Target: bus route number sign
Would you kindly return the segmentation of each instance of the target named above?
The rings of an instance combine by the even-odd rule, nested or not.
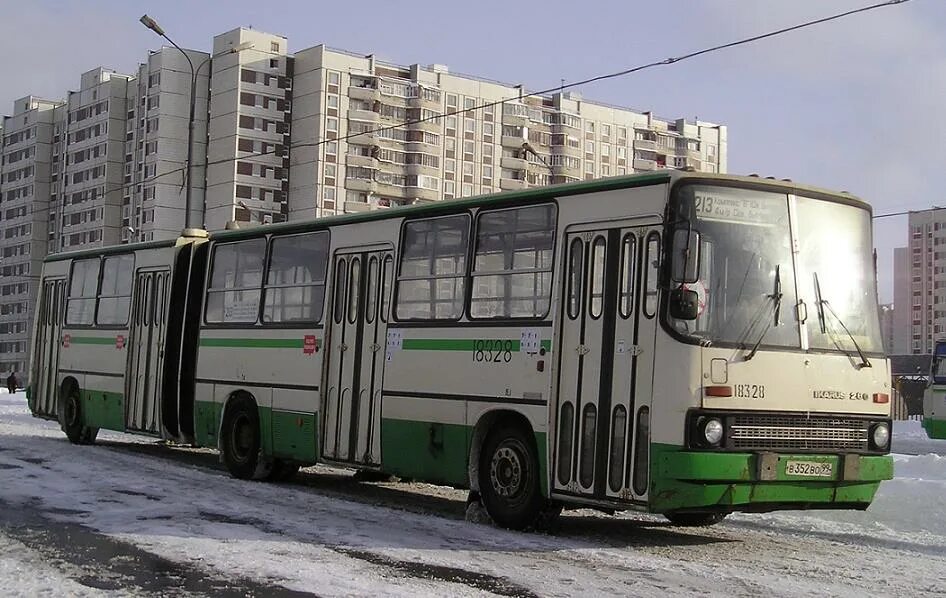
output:
[[[723,196],[706,193],[694,193],[694,210],[698,220],[722,222],[758,226],[771,226],[779,219],[772,212],[770,202],[762,198],[735,196]]]

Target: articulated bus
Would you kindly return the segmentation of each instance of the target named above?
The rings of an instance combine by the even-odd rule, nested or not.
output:
[[[935,343],[929,382],[923,397],[923,414],[922,425],[930,439],[946,439],[946,339],[939,339]]]
[[[342,216],[53,255],[45,261],[34,336],[29,404],[34,415],[58,421],[72,443],[93,443],[99,428],[142,434],[178,443],[217,448],[230,474],[242,479],[285,480],[303,466],[320,463],[467,489],[498,525],[521,529],[538,525],[566,507],[650,510],[684,526],[713,524],[731,512],[814,508],[865,509],[882,480],[892,478],[889,364],[882,353],[872,256],[870,206],[850,195],[760,178],[666,171]]]

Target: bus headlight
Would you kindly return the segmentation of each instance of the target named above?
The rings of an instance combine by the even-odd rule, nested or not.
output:
[[[718,446],[722,440],[724,432],[724,427],[720,420],[715,418],[704,418],[699,422],[700,440],[708,446]]]
[[[890,431],[889,426],[885,423],[878,423],[873,426],[871,430],[871,440],[875,449],[886,449],[889,443],[890,437]]]

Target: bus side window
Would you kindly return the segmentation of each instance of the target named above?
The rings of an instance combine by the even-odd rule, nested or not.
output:
[[[207,305],[205,318],[207,323],[236,323],[255,324],[258,320],[262,281],[262,274],[266,248],[266,240],[261,238],[217,245],[213,248],[211,274],[207,292]]]
[[[131,298],[134,264],[134,254],[125,254],[123,255],[106,257],[103,264],[102,281],[101,290],[99,294],[96,320],[99,325],[127,325]]]
[[[477,221],[475,251],[471,283],[470,318],[544,318],[550,307],[552,268],[556,211],[555,204],[542,205],[480,212]]]
[[[326,272],[328,263],[328,232],[320,232],[286,236],[276,236],[272,237],[267,278],[264,290],[263,323],[303,322],[312,323],[321,321],[323,314]]]
[[[658,232],[651,232],[647,238],[645,273],[646,273],[645,290],[644,313],[646,317],[651,318],[655,316],[658,305],[658,283],[660,256],[660,237]]]
[[[96,258],[73,261],[70,281],[69,296],[67,302],[66,325],[92,325],[94,320],[96,297],[98,290],[100,263],[100,259]]]
[[[465,292],[466,264],[470,226],[470,216],[465,214],[409,221],[404,225],[401,241],[400,263],[398,272],[395,307],[396,318],[400,320],[457,320],[462,316]]]

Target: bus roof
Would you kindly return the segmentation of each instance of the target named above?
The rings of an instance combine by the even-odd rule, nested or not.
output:
[[[837,192],[810,186],[797,184],[787,179],[782,181],[754,176],[743,176],[672,170],[611,177],[600,179],[525,189],[520,191],[509,191],[455,200],[433,202],[425,204],[326,217],[304,221],[281,223],[249,228],[214,232],[209,235],[212,240],[233,240],[262,236],[272,233],[290,233],[321,229],[335,225],[403,217],[431,216],[474,207],[490,207],[619,189],[668,183],[672,184],[682,180],[700,181],[712,184],[716,182],[734,182],[756,186],[767,187],[787,193],[824,197],[871,211],[869,204],[846,192]]]
[[[636,174],[490,194],[455,200],[433,202],[425,204],[326,217],[304,221],[273,224],[249,228],[214,232],[209,235],[211,240],[233,240],[263,236],[273,233],[290,233],[321,229],[336,225],[404,217],[429,216],[453,212],[459,209],[513,204],[583,194],[690,180],[707,184],[733,182],[801,195],[820,196],[871,211],[869,204],[846,192],[837,192],[811,186],[801,185],[788,180],[777,180],[769,178],[671,170],[664,170],[655,172]],[[177,240],[166,240],[88,249],[52,254],[46,258],[47,262],[118,253],[143,249],[171,247]]]

